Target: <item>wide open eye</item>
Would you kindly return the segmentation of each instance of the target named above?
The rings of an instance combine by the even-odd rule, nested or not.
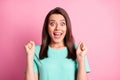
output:
[[[67,24],[65,22],[61,22],[60,25],[61,26],[65,26]]]
[[[48,23],[51,25],[49,26],[56,26],[56,24],[57,23],[53,22]]]

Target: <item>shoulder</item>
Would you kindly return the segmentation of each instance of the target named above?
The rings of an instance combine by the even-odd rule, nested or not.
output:
[[[39,52],[41,48],[41,45],[37,45],[36,47],[35,45],[35,52]]]
[[[39,57],[40,49],[41,49],[41,45],[36,45],[35,48],[35,56],[38,57]]]
[[[74,44],[75,49],[77,49],[78,45],[79,44]]]

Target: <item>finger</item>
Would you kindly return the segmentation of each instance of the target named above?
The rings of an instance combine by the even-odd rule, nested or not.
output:
[[[29,50],[28,45],[25,45],[24,48],[26,52]]]
[[[81,46],[81,50],[83,51],[87,49],[86,48],[84,44],[83,45],[83,41],[80,46]]]
[[[81,49],[86,52],[87,52],[87,48],[85,46]]]
[[[31,44],[33,43],[28,43],[28,48],[31,49],[33,45]]]
[[[85,48],[85,47],[83,43],[82,44],[82,49],[84,52]]]
[[[31,44],[34,45],[35,45],[35,42],[34,41],[30,41]]]
[[[83,43],[84,42],[82,42],[81,41],[80,48],[82,52],[84,47]]]
[[[82,48],[84,47],[83,42],[80,44],[81,49]]]
[[[24,48],[27,49],[27,45],[25,45]]]
[[[30,42],[26,44],[25,47],[28,49],[32,48],[32,42],[31,44]]]
[[[81,48],[81,46],[80,46],[82,42],[79,42],[78,47],[79,48]]]
[[[26,49],[30,49],[35,45],[34,41],[29,41],[25,46]]]

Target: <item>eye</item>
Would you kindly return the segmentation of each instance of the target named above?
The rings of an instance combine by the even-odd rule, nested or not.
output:
[[[65,26],[67,24],[65,22],[61,22],[60,24],[61,26]]]
[[[55,22],[50,22],[50,24],[49,22],[50,26],[55,26],[56,25]]]

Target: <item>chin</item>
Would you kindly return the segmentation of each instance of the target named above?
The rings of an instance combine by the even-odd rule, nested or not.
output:
[[[56,40],[55,38],[53,41],[55,43],[60,43],[64,41],[60,39],[58,39]]]

